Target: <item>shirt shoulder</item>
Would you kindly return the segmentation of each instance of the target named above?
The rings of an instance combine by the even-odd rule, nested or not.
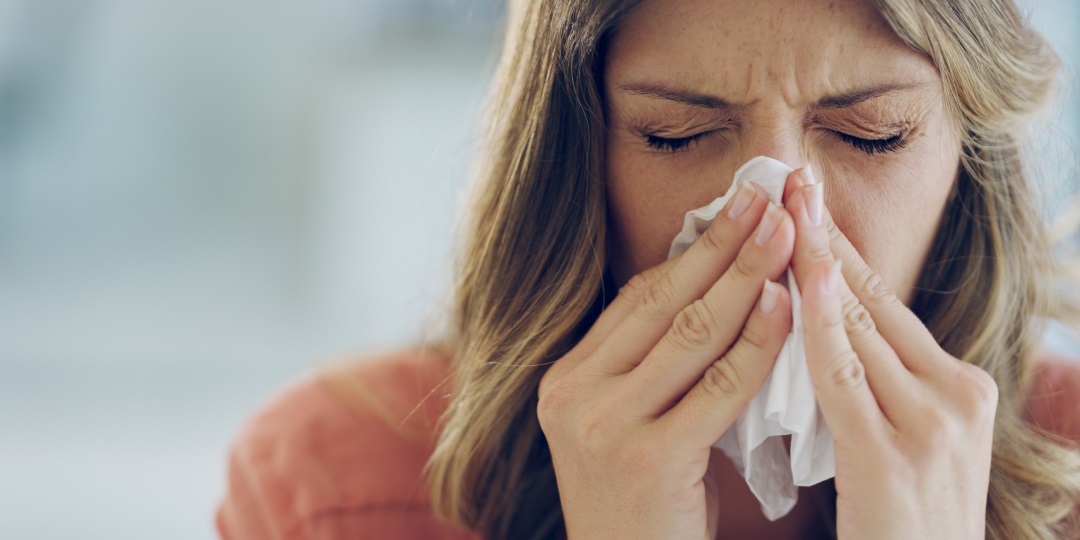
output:
[[[447,404],[451,381],[448,358],[432,349],[412,349],[343,362],[293,381],[259,408],[237,436],[229,454],[227,491],[217,510],[216,523],[219,534],[224,539],[259,538],[414,538],[465,539],[471,536],[433,518],[422,471],[436,441],[438,420]]]
[[[1045,351],[1037,364],[1027,403],[1027,418],[1033,425],[1055,435],[1080,443],[1080,357],[1056,352]]]

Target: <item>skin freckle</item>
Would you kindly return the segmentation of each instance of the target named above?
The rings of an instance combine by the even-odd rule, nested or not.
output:
[[[755,155],[768,155],[796,168],[810,163],[825,186],[825,203],[840,229],[901,299],[908,299],[931,242],[959,165],[960,136],[945,117],[939,73],[928,59],[904,45],[872,7],[856,0],[834,0],[825,11],[813,2],[775,5],[779,0],[752,2],[686,0],[675,5],[645,0],[622,20],[605,58],[604,93],[609,125],[619,132],[607,138],[605,175],[608,191],[612,270],[618,282],[663,261],[685,213],[724,193],[736,168]],[[728,118],[709,110],[701,111],[654,96],[632,95],[619,87],[629,81],[654,83],[738,105]],[[890,84],[898,89],[848,105],[817,109],[811,106],[824,98]],[[674,151],[649,148],[644,136],[682,138],[721,127],[715,136],[704,136]],[[903,133],[905,143],[888,150],[866,151],[872,145]],[[746,21],[768,21],[769,33]],[[814,32],[785,31],[794,28],[814,28]]]

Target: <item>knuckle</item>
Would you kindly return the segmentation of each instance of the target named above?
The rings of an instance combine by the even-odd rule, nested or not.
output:
[[[670,271],[654,279],[642,293],[639,313],[649,319],[655,318],[660,316],[668,310],[668,306],[672,304],[673,298],[673,280]]]
[[[603,455],[607,444],[610,421],[600,409],[590,409],[581,416],[573,425],[573,438],[580,447],[587,452]]]
[[[958,369],[957,374],[959,385],[963,391],[958,394],[963,400],[964,410],[977,416],[982,416],[995,410],[997,406],[999,394],[996,380],[988,373],[979,367],[968,363],[958,362]]]
[[[753,350],[760,351],[765,351],[768,345],[764,328],[762,324],[747,324],[743,329],[739,340],[747,347]]]
[[[852,350],[848,349],[839,355],[834,362],[831,371],[831,379],[834,385],[841,387],[856,387],[865,383],[865,370],[863,365],[856,353]]]
[[[831,313],[826,314],[820,318],[820,322],[823,331],[827,332],[840,331],[845,331],[845,318],[842,312],[838,313],[829,311]]]
[[[626,295],[631,298],[639,298],[649,288],[651,284],[656,278],[659,272],[655,267],[646,270],[633,276],[623,287],[621,293]]]
[[[665,272],[664,268],[658,266],[645,269],[636,274],[628,281],[623,285],[619,294],[635,301],[645,296],[649,291],[649,289],[661,279]]]
[[[729,250],[729,239],[720,228],[715,226],[721,222],[719,220],[707,228],[700,238],[701,242],[707,251],[715,253],[723,253]]]
[[[574,377],[567,377],[575,372],[575,367],[580,364],[581,354],[575,354],[576,349],[572,349],[569,353],[547,366],[541,378],[537,389],[538,407],[552,399],[556,404],[566,400],[569,394],[575,391],[570,388],[574,386]]]
[[[857,298],[852,298],[851,301],[846,303],[843,309],[843,318],[846,330],[849,335],[860,336],[870,335],[876,330],[876,326],[867,309],[859,302]]]
[[[545,391],[539,394],[537,404],[537,418],[541,428],[549,437],[552,433],[551,428],[562,425],[561,420],[569,406],[570,402],[569,396],[558,385],[550,384]]]
[[[733,262],[730,269],[735,277],[740,280],[746,282],[753,282],[757,280],[756,275],[757,274],[745,255],[741,254],[737,257],[736,257]]]
[[[861,297],[884,304],[888,304],[897,301],[895,294],[884,282],[880,275],[867,267],[865,267],[859,271],[857,278],[858,287],[861,293]]]
[[[835,221],[830,216],[826,220],[826,226],[830,242],[837,241],[843,239],[844,237],[841,231],[836,225]]]
[[[712,341],[715,318],[703,298],[694,302],[679,312],[672,325],[672,335],[677,344],[685,348],[696,348],[707,345]]]
[[[947,412],[941,407],[928,406],[923,408],[919,413],[920,432],[924,435],[922,437],[923,443],[932,446],[941,445],[952,440],[955,429],[953,420]]]
[[[544,375],[542,376],[538,386],[537,394],[538,400],[538,404],[543,403],[545,395],[547,394],[557,377],[555,368],[558,364],[558,362],[547,369]]]
[[[816,244],[809,247],[808,252],[809,257],[813,260],[827,259],[832,257],[832,253],[829,244]]]
[[[702,378],[702,387],[709,394],[716,397],[728,397],[736,394],[741,386],[741,375],[733,362],[726,355],[712,363],[706,370]]]

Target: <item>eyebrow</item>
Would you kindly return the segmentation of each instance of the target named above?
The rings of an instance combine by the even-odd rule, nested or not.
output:
[[[682,89],[676,89],[663,84],[651,83],[628,83],[617,86],[631,95],[640,95],[672,101],[700,108],[717,109],[729,109],[736,107],[723,99],[718,97]]]
[[[915,83],[900,83],[886,84],[878,86],[845,93],[840,95],[827,97],[818,101],[815,106],[819,108],[846,108],[871,99],[893,93],[922,88],[930,84],[925,82],[919,82]]]
[[[663,84],[649,83],[628,83],[617,86],[621,89],[633,95],[640,95],[672,101],[700,108],[717,109],[734,109],[735,105],[719,97],[682,89],[673,88]],[[813,104],[817,108],[828,108],[833,109],[850,107],[865,101],[893,93],[921,88],[930,83],[918,82],[916,83],[897,83],[885,84],[826,97]]]

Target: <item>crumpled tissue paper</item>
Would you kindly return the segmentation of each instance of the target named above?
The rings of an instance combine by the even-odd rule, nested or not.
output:
[[[770,375],[746,409],[713,446],[722,450],[734,463],[761,504],[765,517],[774,521],[787,514],[797,502],[797,486],[810,486],[835,476],[833,438],[820,413],[806,363],[801,312],[801,296],[790,266],[778,282],[791,292],[792,326]],[[672,242],[668,259],[681,254],[706,230],[729,199],[743,183],[751,181],[761,185],[769,195],[771,203],[780,205],[787,175],[794,170],[778,160],[758,155],[736,170],[732,185],[726,193],[706,206],[687,212],[682,230]],[[790,456],[784,444],[783,435],[791,435]]]

